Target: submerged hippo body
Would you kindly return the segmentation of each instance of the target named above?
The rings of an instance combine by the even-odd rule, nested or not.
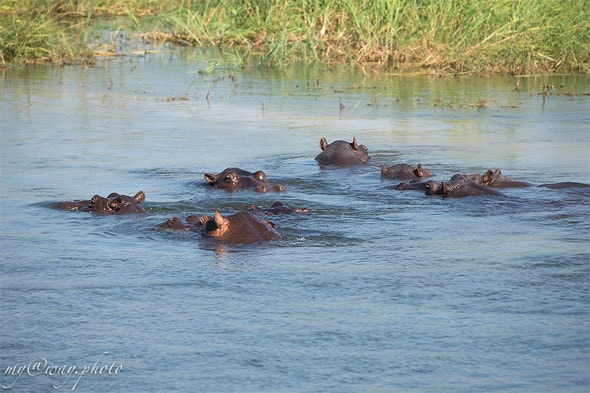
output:
[[[491,169],[485,172],[482,176],[478,172],[470,178],[480,184],[485,186],[497,188],[522,187],[529,187],[530,183],[525,182],[511,179],[503,175],[500,169],[491,170]]]
[[[140,204],[145,201],[145,195],[143,191],[140,191],[132,197],[115,193],[111,193],[105,198],[99,195],[95,195],[89,200],[85,200],[67,201],[60,204],[60,209],[78,211],[89,212],[103,214],[120,214],[137,213],[145,211],[141,208]]]
[[[429,181],[424,181],[420,182],[403,182],[398,184],[394,187],[393,188],[397,190],[409,190],[426,191],[426,185]]]
[[[383,178],[401,180],[418,181],[424,178],[433,176],[430,170],[422,168],[421,164],[419,164],[415,167],[407,164],[397,164],[389,167],[381,166],[381,177]]]
[[[207,185],[216,188],[224,189],[230,191],[236,191],[242,189],[252,189],[258,192],[265,192],[270,190],[277,191],[284,191],[284,187],[279,185],[271,186],[267,181],[265,172],[261,171],[251,172],[243,170],[239,168],[227,168],[217,174],[212,174],[206,173],[204,177]]]
[[[542,187],[550,189],[566,189],[570,188],[583,189],[590,189],[590,184],[575,182],[557,182],[559,183],[543,184],[539,185],[539,187]]]
[[[279,201],[275,201],[269,208],[262,208],[257,206],[251,205],[253,206],[248,206],[245,210],[250,212],[261,213],[271,215],[289,214],[302,213],[306,213],[310,211],[306,208],[296,208],[290,207]]]
[[[315,157],[320,166],[328,166],[332,165],[337,166],[365,165],[369,160],[368,149],[365,145],[358,145],[356,138],[355,137],[351,143],[341,140],[337,140],[329,144],[328,143],[325,137],[320,140],[320,145],[322,152]]]
[[[278,239],[282,236],[275,230],[270,222],[259,217],[252,213],[245,211],[240,211],[224,218],[217,210],[214,217],[204,216],[201,219],[202,227],[201,232],[204,236],[216,238],[218,240],[226,243],[241,244],[249,244]]]
[[[162,229],[168,230],[185,231],[196,231],[200,230],[202,226],[199,217],[195,215],[191,215],[183,222],[179,217],[174,217],[168,220],[159,226]]]
[[[429,180],[425,185],[426,189],[424,194],[429,195],[440,195],[446,198],[448,197],[459,198],[471,196],[486,195],[495,195],[500,196],[504,195],[487,186],[484,186],[476,182],[467,176],[456,174],[447,182],[435,181]]]

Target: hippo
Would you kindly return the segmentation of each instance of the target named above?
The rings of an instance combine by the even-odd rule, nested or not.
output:
[[[141,208],[140,204],[145,201],[145,195],[143,191],[140,191],[132,197],[126,195],[122,195],[117,193],[111,193],[105,198],[99,195],[95,195],[89,200],[79,200],[62,202],[59,207],[60,209],[105,214],[118,214],[137,213],[145,211]]]
[[[326,138],[321,138],[320,145],[322,152],[315,157],[315,159],[321,167],[331,165],[340,166],[364,165],[369,161],[368,148],[364,145],[358,145],[356,138],[354,136],[352,143],[347,142],[342,140],[338,140],[328,144]]]
[[[176,217],[167,220],[167,221],[160,225],[161,229],[169,230],[186,231],[198,231],[202,229],[202,226],[199,217],[195,215],[191,215],[187,217],[184,223],[180,218]]]
[[[532,184],[526,182],[514,180],[504,176],[499,168],[494,170],[490,169],[483,176],[478,173],[475,174],[470,178],[479,184],[490,187],[498,188],[521,187],[528,187]]]
[[[261,171],[251,172],[243,170],[239,168],[227,168],[217,174],[212,174],[206,173],[204,177],[207,185],[216,188],[224,189],[230,191],[236,191],[242,189],[253,189],[257,192],[265,192],[271,190],[273,190],[277,192],[284,191],[284,187],[280,185],[271,186],[267,181],[265,172]]]
[[[430,170],[422,168],[421,164],[419,164],[415,167],[407,164],[398,164],[388,167],[381,165],[381,178],[402,180],[417,181],[427,177],[431,177],[432,173]]]
[[[190,215],[184,221],[177,217],[172,218],[167,220],[158,227],[165,230],[182,231],[199,231],[203,229],[203,221],[207,221],[211,217],[207,216],[203,219],[195,215]],[[296,208],[290,207],[279,201],[275,201],[269,208],[262,208],[254,205],[246,206],[241,210],[255,214],[272,215],[304,213],[310,212],[307,208]],[[274,227],[274,223],[268,222],[273,227]]]
[[[201,232],[204,236],[211,237],[226,243],[239,244],[249,244],[272,240],[280,239],[281,235],[274,229],[274,224],[252,213],[245,211],[239,211],[229,216],[224,217],[216,210],[213,218],[206,215],[201,218],[201,223],[202,227]]]
[[[425,195],[441,195],[444,197],[452,197],[457,198],[481,195],[491,195],[502,196],[503,194],[489,187],[479,184],[466,175],[456,174],[447,182],[433,181],[431,180],[426,183],[425,188],[426,186]]]
[[[421,182],[413,182],[405,183],[407,182],[402,182],[398,184],[394,187],[393,188],[397,190],[411,190],[426,191],[426,185],[429,181],[423,181]]]
[[[575,182],[557,182],[559,183],[542,184],[537,187],[544,187],[550,189],[561,189],[574,188],[585,189],[590,188],[590,184]]]
[[[250,212],[261,213],[271,215],[287,214],[302,213],[306,213],[310,210],[306,208],[296,208],[290,207],[286,205],[280,201],[276,201],[268,208],[261,208],[257,206],[252,205],[247,207],[245,210]]]

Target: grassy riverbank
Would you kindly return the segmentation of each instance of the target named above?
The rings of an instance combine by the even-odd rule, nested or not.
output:
[[[169,42],[200,46],[244,47],[248,53],[256,53],[264,66],[279,66],[295,62],[347,63],[384,72],[408,72],[454,74],[575,72],[590,72],[590,3],[584,0],[375,0],[368,2],[357,0],[194,0],[60,0],[4,0],[0,5],[0,63],[5,64],[22,64],[43,62],[64,63],[88,62],[110,50],[107,42],[101,43],[92,38],[97,20],[118,20],[111,29],[133,31],[140,37],[161,44]]]

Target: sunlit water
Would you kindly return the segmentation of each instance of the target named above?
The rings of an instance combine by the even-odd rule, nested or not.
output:
[[[36,68],[4,72],[0,84],[1,186],[0,376],[6,391],[161,392],[588,392],[589,385],[590,194],[586,191],[538,189],[538,184],[562,181],[590,182],[589,77],[520,77],[521,93],[515,92],[515,78],[408,78],[338,70],[323,72],[308,68],[272,73],[251,65],[245,69],[217,69],[217,74],[199,74],[206,66],[194,56],[171,53],[109,60],[94,68]],[[195,234],[162,232],[157,226],[169,217],[231,212],[246,205],[268,206],[276,200],[311,210],[306,214],[271,217],[284,239],[254,246],[223,246]],[[476,197],[457,200],[428,197],[419,192],[390,190],[397,182],[380,180],[379,165],[421,163],[443,181],[455,174],[502,168],[505,175],[534,184],[531,188],[504,190],[506,197]],[[102,216],[56,210],[58,202],[118,192],[132,195],[142,189],[146,194],[146,215]],[[285,193],[226,192],[202,187],[203,174],[231,166],[265,171],[271,183],[285,185]],[[314,160],[321,138],[353,140],[368,146],[372,159],[366,167],[321,170]],[[540,93],[544,84],[556,86],[545,99]]]

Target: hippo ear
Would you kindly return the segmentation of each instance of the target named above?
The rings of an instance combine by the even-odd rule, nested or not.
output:
[[[213,184],[217,181],[218,177],[218,175],[210,174],[206,173],[204,176],[205,181],[209,184]]]
[[[217,209],[216,209],[214,217],[214,220],[217,227],[223,232],[228,225],[229,225],[229,221],[220,214]]]
[[[416,177],[423,177],[424,175],[424,173],[421,164],[419,163],[416,168],[415,168],[413,172]]]
[[[387,169],[382,163],[381,165],[381,175],[383,176],[387,173]]]
[[[359,146],[357,141],[355,136],[354,138],[353,136],[353,142],[351,144],[351,148],[352,146],[353,150],[357,151],[359,150]]]
[[[91,199],[91,201],[90,199],[91,204],[97,204],[101,197],[98,195],[94,195]]]
[[[215,210],[214,219],[217,225],[219,226],[223,223],[225,219],[223,217],[218,211],[217,209]]]
[[[139,191],[136,195],[135,193],[134,199],[138,205],[144,202],[145,200],[145,194],[143,191]]]
[[[320,142],[320,146],[322,151],[326,149],[328,145],[328,143],[326,139],[327,138],[321,138]]]

